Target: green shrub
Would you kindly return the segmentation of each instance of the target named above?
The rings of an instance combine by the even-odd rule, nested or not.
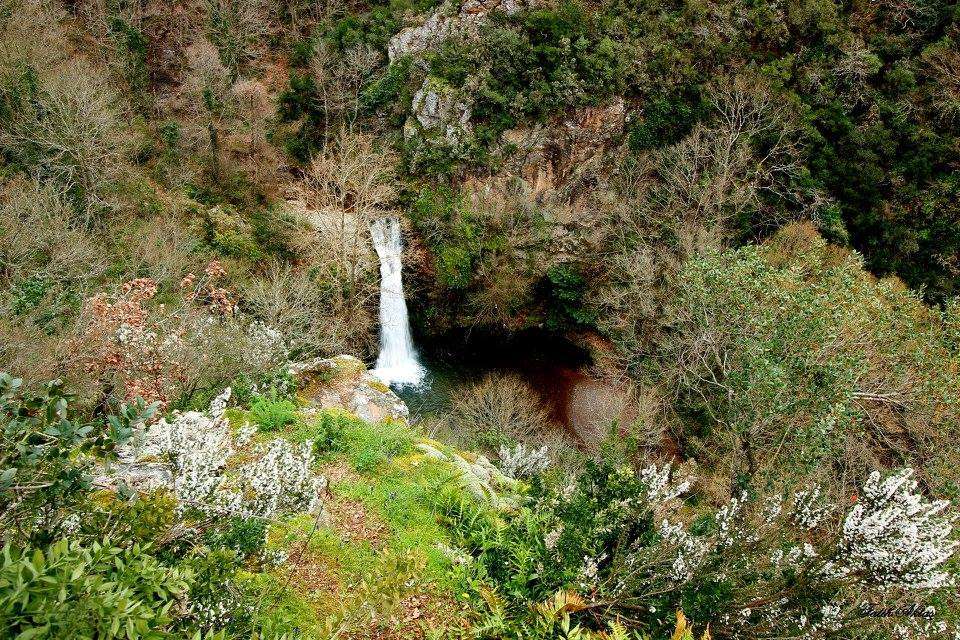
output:
[[[359,98],[361,109],[368,113],[373,113],[383,109],[397,108],[398,103],[406,103],[409,99],[401,99],[405,91],[412,64],[412,60],[407,56],[393,62],[382,76],[378,77],[364,86]]]
[[[257,518],[245,518],[234,516],[226,519],[226,522],[206,533],[205,538],[208,545],[214,549],[228,549],[234,551],[242,558],[250,558],[258,555],[264,550],[266,542],[267,524],[265,520]]]
[[[154,549],[158,549],[178,519],[177,511],[178,501],[165,489],[160,489],[150,492],[136,493],[130,495],[107,491],[96,492],[86,504],[82,505],[83,517],[77,530],[77,536],[89,540],[101,537],[104,530],[110,529],[114,540],[142,544]]]
[[[671,476],[670,468],[648,467],[641,471],[592,462],[576,478],[548,484],[535,479],[527,501],[500,526],[470,506],[447,501],[441,513],[463,546],[475,557],[474,576],[483,583],[480,593],[495,592],[497,600],[480,595],[491,608],[486,623],[501,629],[495,637],[559,637],[551,633],[527,635],[545,606],[562,593],[582,606],[569,608],[570,623],[601,631],[614,621],[654,638],[668,637],[679,609],[710,629],[717,638],[754,638],[776,635],[810,637],[840,609],[850,613],[842,619],[849,628],[886,638],[881,630],[890,620],[878,620],[869,610],[851,605],[885,593],[901,578],[863,567],[847,553],[851,521],[842,511],[859,518],[859,507],[879,515],[900,499],[915,500],[919,511],[942,508],[924,500],[900,473],[881,482],[879,475],[864,486],[865,506],[835,510],[820,502],[823,494],[804,491],[793,494],[743,492],[717,509],[691,498],[678,499],[689,485]],[[933,588],[915,584],[894,590],[919,611],[948,593],[951,587]],[[902,539],[887,544],[909,548],[915,525],[933,535],[950,537],[950,525],[930,524],[923,515],[904,527]],[[937,568],[952,576],[957,567],[944,558]],[[932,608],[932,615],[950,619],[948,611]],[[909,624],[910,613],[889,614]]]
[[[408,425],[402,422],[385,421],[374,425],[358,419],[348,422],[343,422],[344,429],[339,441],[335,446],[339,451],[343,451],[356,471],[363,473],[371,472],[383,463],[392,458],[412,451],[413,436]]]
[[[291,45],[289,60],[292,67],[307,67],[315,52],[315,43],[313,39],[309,37],[296,39]]]
[[[130,88],[132,97],[136,100],[139,107],[145,111],[149,105],[148,100],[151,94],[149,90],[150,76],[150,70],[148,66],[148,53],[149,39],[142,31],[119,16],[114,15],[109,20],[110,35],[114,38],[119,52],[123,75]]]
[[[233,402],[239,406],[249,406],[258,395],[258,390],[262,390],[260,394],[275,398],[294,400],[296,389],[296,381],[285,366],[275,371],[256,375],[252,378],[249,374],[244,373],[233,379],[230,384]],[[207,399],[206,404],[197,408],[209,407],[209,402],[221,391],[216,391]]]
[[[250,418],[258,427],[261,432],[277,432],[298,422],[297,406],[292,401],[271,396],[258,396],[252,402],[250,408]]]
[[[605,34],[606,25],[597,12],[587,12],[580,3],[566,1],[553,8],[522,11],[510,16],[495,12],[481,31],[479,39],[450,39],[428,58],[432,75],[445,80],[456,87],[476,86],[472,111],[475,121],[490,126],[498,134],[526,119],[539,119],[568,107],[595,104],[623,88],[625,75],[623,53],[616,38]]]
[[[76,417],[75,397],[66,391],[60,380],[49,382],[39,393],[22,392],[22,381],[0,372],[0,501],[11,506],[0,512],[0,527],[10,535],[19,535],[38,544],[48,543],[61,536],[66,521],[88,498],[91,489],[93,462],[89,453],[108,455],[117,445],[128,441],[134,425],[150,418],[156,410],[156,405],[148,407],[141,402],[125,405],[107,419],[88,422]]]
[[[639,151],[661,147],[676,143],[689,133],[695,123],[706,115],[707,110],[699,93],[694,89],[683,94],[673,95],[651,96],[643,106],[643,115],[629,130],[629,145],[632,150]]]
[[[960,423],[960,371],[939,316],[896,280],[877,280],[864,271],[861,257],[828,245],[809,224],[786,227],[766,243],[690,260],[680,274],[671,334],[664,357],[679,395],[678,406],[687,417],[687,453],[720,467],[720,460],[735,461],[726,473],[771,478],[802,477],[810,473],[828,473],[839,483],[858,483],[878,464],[921,466],[927,484],[938,492],[957,481],[956,449],[950,445]]]
[[[331,409],[323,411],[307,420],[298,422],[294,428],[288,431],[286,436],[296,442],[313,441],[315,452],[321,453],[339,450],[343,445],[345,435],[349,430],[363,428],[365,423],[354,416],[344,411]]]
[[[24,640],[34,637],[107,639],[118,638],[161,638],[173,620],[174,603],[191,587],[192,573],[182,569],[164,567],[148,552],[148,548],[137,544],[123,549],[109,539],[88,544],[76,540],[62,539],[46,547],[27,547],[18,549],[8,544],[4,546],[0,578],[0,625],[12,637]]]
[[[586,306],[586,294],[587,282],[577,264],[563,263],[552,268],[547,272],[548,290],[548,313],[547,326],[553,330],[563,330],[572,326],[591,326],[596,320],[596,312]]]

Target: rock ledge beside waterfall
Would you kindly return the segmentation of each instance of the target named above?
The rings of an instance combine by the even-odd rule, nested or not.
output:
[[[299,388],[298,395],[317,411],[334,408],[349,411],[365,421],[375,424],[384,420],[407,420],[409,412],[405,403],[388,387],[367,370],[363,362],[353,356],[342,355],[332,358],[320,358],[290,365],[289,370],[296,380]],[[483,455],[458,451],[422,436],[414,445],[416,452],[414,458],[426,458],[450,465],[457,473],[461,487],[474,497],[498,509],[513,509],[516,505],[516,493],[520,483],[502,472]]]
[[[339,408],[351,412],[363,420],[374,423],[386,420],[408,420],[409,411],[406,405],[390,388],[368,371],[363,362],[354,356],[340,355],[332,358],[320,358],[291,364],[288,371],[297,381],[299,396],[317,409]]]

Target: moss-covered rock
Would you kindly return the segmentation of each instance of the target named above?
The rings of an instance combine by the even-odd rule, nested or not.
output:
[[[361,419],[374,423],[386,420],[406,420],[410,414],[407,406],[390,388],[367,371],[363,361],[348,355],[340,355],[332,358],[318,358],[310,361],[291,364],[289,370],[296,380],[300,398],[310,405],[323,409],[338,408],[348,411]]]

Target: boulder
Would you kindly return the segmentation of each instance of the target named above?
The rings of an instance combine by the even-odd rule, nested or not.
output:
[[[509,15],[518,11],[524,6],[532,3],[521,0],[467,0],[461,4],[454,2],[445,3],[419,25],[407,27],[392,37],[388,45],[388,57],[391,62],[405,56],[417,57],[424,52],[433,49],[449,36],[456,35],[465,37],[476,33],[478,28],[485,22],[487,14],[495,10],[501,10]]]
[[[448,145],[455,146],[464,142],[473,130],[470,121],[472,113],[470,97],[439,79],[428,76],[421,87],[414,96],[411,108],[411,114],[404,127],[404,136],[407,140],[416,135],[426,138],[439,138]]]
[[[379,422],[385,420],[407,420],[409,413],[407,406],[390,388],[368,372],[363,362],[357,358],[347,355],[341,355],[331,358],[319,358],[290,365],[289,372],[296,379],[300,397],[320,409],[337,408],[348,411],[369,422]]]

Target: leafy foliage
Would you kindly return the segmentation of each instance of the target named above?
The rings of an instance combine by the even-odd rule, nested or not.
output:
[[[268,432],[281,431],[286,427],[295,423],[298,419],[295,403],[287,399],[267,396],[258,396],[251,402],[250,411],[250,417],[258,426],[261,431]]]
[[[25,538],[41,542],[53,539],[62,534],[65,519],[73,514],[85,500],[91,488],[92,453],[109,453],[116,445],[124,443],[130,436],[132,425],[150,417],[157,407],[137,403],[124,407],[107,421],[86,422],[71,414],[70,403],[73,397],[65,390],[62,381],[51,381],[37,396],[21,391],[22,381],[0,372],[0,424],[3,428],[0,444],[0,489],[5,505],[0,513],[0,522]]]
[[[77,540],[63,539],[44,548],[12,548],[9,543],[3,548],[3,563],[0,567],[0,624],[17,639],[24,640],[34,637],[117,638],[164,638],[162,631],[172,620],[171,610],[190,585],[191,574],[183,570],[164,567],[146,549],[136,545],[123,549],[108,539],[90,544]]]
[[[829,246],[806,227],[790,227],[765,245],[691,261],[681,276],[679,302],[669,354],[676,367],[676,384],[694,421],[699,417],[702,431],[689,430],[686,442],[700,457],[731,456],[730,475],[809,473],[829,465],[847,469],[841,476],[863,479],[868,471],[892,458],[894,466],[924,460],[923,473],[932,486],[953,491],[957,481],[946,442],[958,427],[958,380],[955,355],[950,352],[939,316],[893,280],[878,281],[863,271],[859,257]]]

